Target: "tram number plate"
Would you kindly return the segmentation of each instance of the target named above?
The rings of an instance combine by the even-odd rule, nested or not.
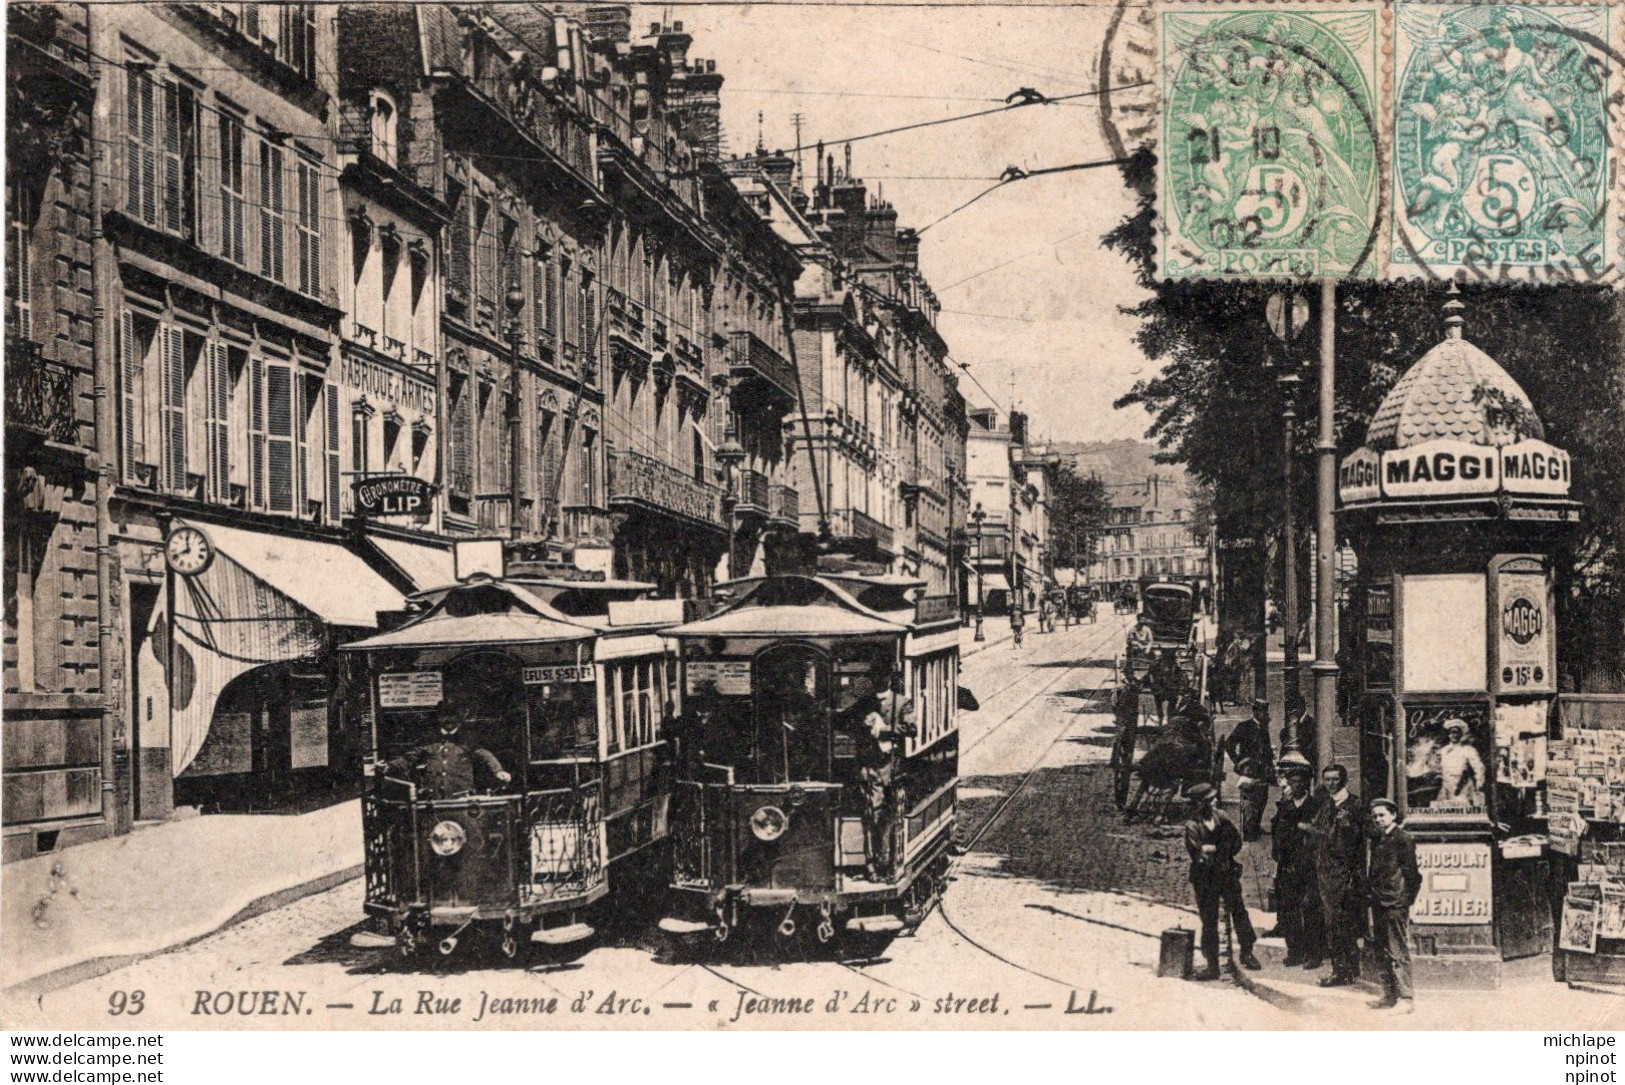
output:
[[[524,667],[522,671],[522,683],[529,685],[592,682],[595,677],[593,664],[568,664],[566,665]]]

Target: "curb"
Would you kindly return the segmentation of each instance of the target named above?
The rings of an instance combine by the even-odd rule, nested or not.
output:
[[[184,949],[223,931],[309,896],[315,895],[362,876],[365,864],[355,864],[255,898],[215,927],[154,950],[128,954],[95,957],[53,969],[4,988],[2,992],[7,999],[20,997],[34,999],[72,985],[102,976],[140,961]]]

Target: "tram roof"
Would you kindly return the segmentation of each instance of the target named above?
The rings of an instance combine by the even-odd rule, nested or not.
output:
[[[343,646],[345,650],[361,651],[494,644],[509,645],[555,643],[590,640],[596,636],[596,630],[567,620],[521,585],[502,580],[481,578],[417,596],[432,602],[428,609],[398,628]]]
[[[860,604],[852,595],[828,577],[780,576],[731,582],[743,589],[743,594],[709,617],[669,629],[666,634],[679,637],[730,636],[742,637],[899,635],[907,633],[910,628]]]

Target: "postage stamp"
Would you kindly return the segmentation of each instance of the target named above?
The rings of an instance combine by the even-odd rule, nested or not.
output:
[[[1607,8],[1597,5],[1398,3],[1393,14],[1391,276],[1608,279],[1617,273],[1617,194],[1611,191],[1621,120],[1609,104],[1621,78]]]
[[[1381,201],[1381,144],[1376,104],[1379,64],[1379,12],[1375,4],[1300,4],[1289,8],[1169,6],[1158,15],[1161,131],[1159,166],[1160,272],[1165,278],[1375,277]]]

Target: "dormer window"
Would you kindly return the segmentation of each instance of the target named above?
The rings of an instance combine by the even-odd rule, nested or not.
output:
[[[371,148],[373,155],[391,167],[397,166],[397,112],[393,97],[381,90],[374,90],[370,97],[370,124]]]

